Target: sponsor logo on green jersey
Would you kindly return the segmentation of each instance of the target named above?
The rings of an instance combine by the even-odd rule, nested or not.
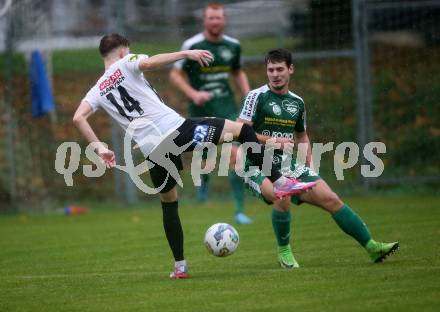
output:
[[[278,116],[281,115],[282,112],[280,107],[277,103],[273,102],[270,102],[269,105],[272,106],[273,113]]]
[[[287,100],[283,100],[282,103],[282,108],[286,111],[291,114],[292,118],[293,117],[297,114],[299,110],[297,104],[293,102],[291,102]]]

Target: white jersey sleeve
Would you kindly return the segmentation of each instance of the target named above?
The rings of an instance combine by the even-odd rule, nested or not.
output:
[[[129,54],[126,58],[125,66],[126,66],[128,70],[138,75],[141,74],[141,70],[139,68],[140,61],[148,58],[148,55],[142,54]]]
[[[83,100],[89,103],[94,113],[99,107],[100,105],[100,100],[99,93],[96,87],[91,88],[86,95]]]

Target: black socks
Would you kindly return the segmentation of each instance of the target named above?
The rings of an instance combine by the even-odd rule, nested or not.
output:
[[[167,202],[161,202],[163,213],[163,224],[167,240],[172,251],[175,261],[179,261],[184,260],[183,249],[183,233],[181,224],[178,212],[178,201],[166,203]]]

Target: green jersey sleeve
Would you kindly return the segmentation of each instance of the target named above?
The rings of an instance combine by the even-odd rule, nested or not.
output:
[[[296,124],[294,128],[295,131],[298,132],[304,132],[306,129],[306,113],[304,104],[303,103],[302,108],[300,112],[300,115]]]
[[[231,69],[235,71],[241,69],[242,65],[241,54],[241,46],[239,45],[237,45],[236,50],[236,52],[233,59],[231,63]]]

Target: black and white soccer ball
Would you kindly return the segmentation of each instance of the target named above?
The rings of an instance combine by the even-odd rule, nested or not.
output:
[[[230,255],[234,253],[238,246],[239,242],[239,235],[236,229],[232,226],[226,223],[216,223],[209,228],[206,232],[204,239],[204,243],[209,252],[213,255],[219,257],[225,257]]]

